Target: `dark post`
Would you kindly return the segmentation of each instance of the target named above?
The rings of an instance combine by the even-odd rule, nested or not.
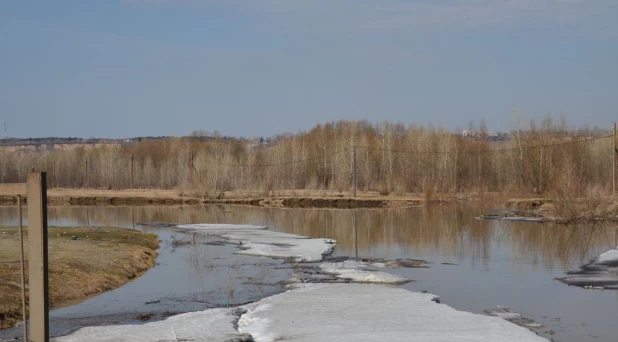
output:
[[[131,189],[135,188],[134,187],[134,156],[132,153],[131,158]]]
[[[355,254],[355,257],[358,258],[358,237],[357,218],[357,211],[358,210],[354,209],[353,217],[354,235]]]
[[[612,137],[612,196],[616,197],[616,124],[614,121],[614,133]]]
[[[353,197],[356,197],[357,193],[357,178],[356,151],[356,147],[354,144],[352,147],[352,172],[353,192]]]
[[[49,319],[48,312],[49,308],[48,285],[48,264],[47,217],[47,203],[46,172],[28,174],[27,184],[28,212],[29,269],[29,285],[30,325],[30,334],[32,342],[49,342]]]

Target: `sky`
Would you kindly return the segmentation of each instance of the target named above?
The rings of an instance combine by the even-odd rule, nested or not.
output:
[[[393,121],[406,124],[431,125],[452,129],[467,128],[470,121],[478,125],[483,117],[490,129],[507,131],[532,119],[539,121],[549,112],[557,119],[563,112],[570,125],[609,128],[618,115],[618,0],[605,0],[154,0],[26,1],[0,0],[0,124],[7,123],[9,137],[101,137],[118,138],[138,136],[188,135],[195,130],[218,131],[225,135],[251,137],[299,132],[328,121],[343,120]]]

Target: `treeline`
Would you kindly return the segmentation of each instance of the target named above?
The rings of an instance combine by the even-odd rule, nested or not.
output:
[[[607,131],[583,129],[568,129],[563,119],[557,124],[548,114],[539,125],[532,120],[526,127],[511,130],[508,141],[490,141],[483,136],[470,138],[438,127],[425,127],[386,122],[375,124],[365,122],[341,121],[318,125],[309,131],[290,136],[268,145],[247,140],[227,139],[215,136],[204,141],[188,138],[146,139],[131,145],[114,145],[39,152],[0,152],[0,182],[23,182],[29,170],[48,171],[49,187],[77,188],[84,187],[117,189],[136,188],[153,188],[176,189],[186,194],[213,196],[232,190],[248,190],[259,191],[303,189],[350,191],[355,163],[358,191],[378,191],[384,194],[413,192],[426,194],[483,191],[542,193],[553,191],[569,192],[572,196],[592,188],[608,191],[611,187],[612,145]],[[356,152],[356,163],[352,162],[353,146]]]

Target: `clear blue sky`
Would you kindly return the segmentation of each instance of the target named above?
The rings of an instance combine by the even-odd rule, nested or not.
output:
[[[490,130],[508,130],[515,123],[541,118],[549,111],[557,117],[564,111],[570,124],[609,127],[618,117],[618,1],[614,0],[235,0],[132,0],[20,1],[0,0],[0,123],[7,121],[11,137],[67,136],[90,137],[122,137],[152,135],[184,135],[200,129],[238,136],[264,136],[307,129],[321,122],[342,119],[386,120],[457,128],[485,117]]]

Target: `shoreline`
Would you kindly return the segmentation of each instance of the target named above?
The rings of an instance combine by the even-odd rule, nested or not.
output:
[[[129,189],[119,190],[97,189],[69,189],[57,188],[48,190],[48,205],[90,206],[94,205],[107,206],[126,205],[130,206],[153,205],[203,205],[207,204],[240,205],[285,208],[339,208],[343,209],[362,208],[394,208],[418,206],[430,203],[434,204],[458,202],[463,200],[503,202],[502,194],[479,195],[475,193],[459,194],[442,194],[428,198],[420,194],[383,195],[376,192],[358,192],[357,198],[348,192],[312,190],[289,190],[271,191],[267,193],[252,191],[237,191],[221,192],[216,198],[203,196],[195,196],[182,193],[177,190],[159,189]],[[0,194],[0,206],[12,206],[17,204],[17,197],[13,194]],[[22,195],[22,201],[27,203],[27,198]]]
[[[50,308],[56,309],[80,303],[94,296],[120,287],[139,278],[157,264],[159,243],[156,235],[122,228],[100,227],[49,227],[49,282]],[[17,239],[15,235],[16,227],[0,227],[0,329],[10,328],[21,321],[21,289],[18,267],[11,266],[17,261],[19,266]],[[24,229],[25,237],[28,229]],[[104,264],[103,260],[110,262]]]
[[[166,206],[233,205],[269,208],[372,209],[391,208],[403,208],[454,203],[484,203],[491,204],[495,210],[513,211],[517,214],[497,215],[481,215],[480,218],[495,219],[508,219],[513,215],[541,223],[548,222],[563,224],[582,222],[611,221],[618,221],[618,201],[609,196],[573,198],[558,198],[542,197],[532,194],[514,194],[510,196],[503,193],[473,193],[439,194],[429,198],[415,193],[383,195],[377,192],[359,192],[356,198],[349,192],[310,190],[287,190],[271,191],[267,193],[251,191],[234,191],[222,192],[215,198],[203,196],[193,196],[171,189],[129,189],[119,190],[97,189],[69,189],[57,188],[48,190],[48,205],[53,206]],[[13,194],[0,194],[0,206],[17,206],[17,197]],[[27,199],[24,195],[21,203],[27,203]]]

